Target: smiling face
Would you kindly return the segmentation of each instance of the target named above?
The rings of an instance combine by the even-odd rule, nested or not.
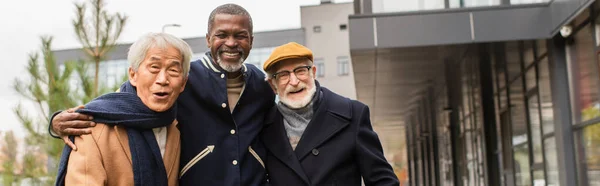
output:
[[[184,89],[187,79],[183,74],[182,64],[183,60],[181,54],[176,48],[170,46],[166,48],[151,47],[146,53],[145,57],[136,71],[129,67],[129,78],[130,82],[137,90],[137,94],[145,105],[152,110],[158,112],[162,112],[167,110],[172,107],[179,95]]]
[[[207,43],[211,51],[213,58],[218,64],[222,68],[228,72],[238,72],[242,66],[242,64],[250,52],[253,38],[250,31],[250,22],[249,17],[241,15],[220,14],[216,14],[213,24],[212,30],[206,35]]]
[[[273,90],[279,97],[280,102],[293,109],[297,109],[302,108],[309,104],[316,90],[315,79],[316,67],[312,66],[312,62],[305,58],[294,58],[281,61],[271,69],[274,73],[272,74],[280,74],[285,71],[294,72],[281,79],[275,78],[270,79],[269,82]]]

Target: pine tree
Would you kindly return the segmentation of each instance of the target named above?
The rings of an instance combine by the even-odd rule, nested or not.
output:
[[[113,15],[109,15],[104,8],[105,5],[103,0],[91,0],[91,17],[86,17],[87,10],[88,10],[85,3],[76,4],[76,16],[73,22],[74,29],[78,39],[82,45],[85,52],[90,58],[94,62],[95,68],[94,80],[92,89],[93,97],[99,96],[98,84],[99,86],[99,65],[106,57],[108,53],[112,50],[124,27],[127,21],[127,16],[117,13]]]
[[[3,135],[2,139],[2,143],[0,146],[0,153],[3,157],[2,170],[2,185],[10,186],[19,182],[18,176],[16,171],[17,159],[17,150],[18,142],[14,135],[12,131],[8,131]]]
[[[84,104],[101,94],[116,90],[121,83],[116,83],[114,87],[103,87],[99,81],[99,64],[106,59],[110,52],[114,47],[127,21],[127,16],[118,13],[113,15],[107,13],[102,0],[92,0],[88,2],[92,5],[91,13],[87,14],[88,9],[85,3],[75,3],[76,16],[72,21],[76,35],[82,46],[82,50],[86,53],[88,59],[81,59],[77,61],[67,61],[59,63],[56,59],[52,50],[52,36],[41,37],[42,46],[40,52],[30,53],[27,69],[29,80],[15,79],[14,88],[18,93],[36,106],[38,113],[30,115],[19,105],[13,109],[27,132],[27,140],[28,148],[40,151],[48,156],[48,163],[40,162],[39,154],[33,153],[27,153],[22,157],[23,161],[22,166],[24,170],[18,179],[27,178],[34,184],[50,185],[54,182],[57,172],[57,166],[62,150],[65,145],[62,140],[53,139],[48,133],[47,129],[51,114],[58,110],[62,110]],[[93,77],[88,75],[88,63],[92,63],[95,67]],[[126,80],[126,76],[120,79]],[[46,164],[51,165],[46,168]]]

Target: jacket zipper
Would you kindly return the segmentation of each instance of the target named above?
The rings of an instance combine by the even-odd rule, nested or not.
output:
[[[248,149],[249,151],[254,157],[262,166],[264,169],[265,167],[264,163],[258,154],[253,150],[251,146],[250,145]]]
[[[205,157],[212,152],[215,146],[214,145],[210,145],[202,151],[193,158],[184,166],[180,172],[179,177],[180,178],[194,165],[199,161]]]

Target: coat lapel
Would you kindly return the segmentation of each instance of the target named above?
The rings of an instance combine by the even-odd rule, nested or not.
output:
[[[175,166],[178,155],[180,152],[180,133],[178,127],[177,129],[178,122],[176,119],[172,124],[168,126],[167,131],[167,137],[165,151],[163,158],[163,162],[164,162],[167,175],[171,175],[172,171],[179,171],[177,170],[173,170]]]
[[[333,136],[347,126],[351,117],[351,113],[350,102],[344,99],[340,99],[334,96],[332,92],[324,88],[321,88],[323,95],[318,103],[318,107],[314,115],[303,134],[295,150],[295,154],[300,162],[307,154]]]
[[[296,173],[306,184],[310,185],[310,182],[298,160],[289,142],[285,129],[283,125],[283,118],[275,106],[271,111],[268,118],[266,122],[266,126],[263,130],[263,141],[267,142],[265,145],[273,155],[281,161]]]
[[[129,146],[128,137],[126,129],[122,127],[118,127],[116,124],[114,127],[115,131],[117,131],[117,137],[123,150],[126,154],[130,164],[132,165],[132,158]]]

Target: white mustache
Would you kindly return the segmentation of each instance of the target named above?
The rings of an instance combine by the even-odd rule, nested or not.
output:
[[[286,88],[285,92],[288,93],[292,92],[296,92],[298,91],[306,88],[306,85],[305,84],[301,84],[299,85],[297,86],[299,87],[294,87],[290,86],[286,87]]]
[[[242,49],[238,47],[239,48],[229,49],[223,49],[226,47],[220,47],[218,51],[218,53],[228,52],[230,53],[234,52],[238,52],[242,54],[243,57],[244,55],[244,53]]]

